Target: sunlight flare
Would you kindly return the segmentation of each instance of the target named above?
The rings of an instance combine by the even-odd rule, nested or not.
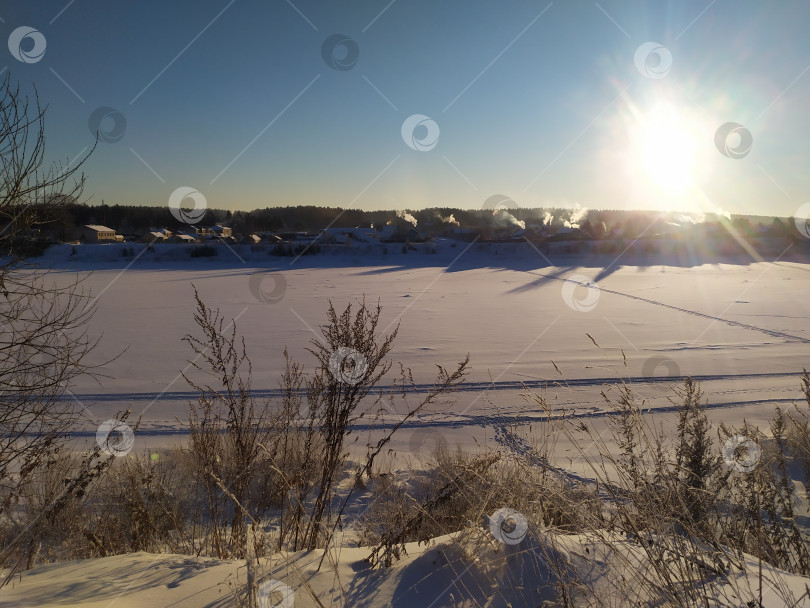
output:
[[[694,175],[700,137],[700,133],[692,119],[685,113],[667,105],[659,105],[647,114],[640,116],[635,130],[633,134],[632,149],[629,160],[634,171],[639,171],[657,187],[670,193],[684,193],[694,182]]]

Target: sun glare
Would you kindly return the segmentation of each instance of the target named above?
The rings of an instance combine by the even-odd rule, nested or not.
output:
[[[683,193],[694,181],[694,177],[697,136],[694,126],[686,116],[667,106],[660,106],[640,118],[634,138],[634,148],[630,161],[634,172],[640,171],[658,188],[671,193]]]

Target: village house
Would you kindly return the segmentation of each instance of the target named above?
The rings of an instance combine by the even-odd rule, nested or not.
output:
[[[339,228],[329,227],[321,230],[320,235],[320,240],[325,243],[342,244],[350,245],[353,241],[360,242],[369,242],[377,239],[377,232],[372,228]]]
[[[123,241],[123,236],[116,236],[114,229],[99,225],[85,225],[80,230],[82,240],[88,243],[97,243]]]
[[[251,234],[242,238],[242,243],[245,244],[257,245],[261,243],[262,240],[260,236],[255,234]]]
[[[141,242],[153,243],[154,242],[165,242],[173,236],[172,232],[164,228],[156,228],[152,227],[149,231],[141,237]]]

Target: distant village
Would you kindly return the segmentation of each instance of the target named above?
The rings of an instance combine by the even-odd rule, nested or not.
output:
[[[618,253],[631,240],[634,251],[676,251],[680,248],[705,249],[728,254],[752,248],[761,252],[777,252],[789,242],[801,243],[799,249],[805,249],[808,241],[794,226],[793,218],[690,214],[632,211],[590,211],[583,209],[510,209],[499,207],[476,210],[431,209],[412,211],[363,211],[316,207],[290,207],[241,212],[208,209],[195,225],[181,222],[164,208],[144,207],[74,205],[57,220],[28,231],[27,238],[43,249],[51,244],[64,243],[73,245],[123,243],[209,245],[250,245],[278,255],[295,255],[302,252],[317,253],[320,246],[354,248],[369,244],[401,244],[408,248],[428,247],[437,240],[490,243],[528,242],[540,251]]]
[[[266,231],[247,234],[235,234],[231,227],[220,224],[209,226],[195,226],[173,231],[163,227],[150,229],[144,233],[131,233],[121,234],[106,226],[89,224],[77,228],[79,236],[73,244],[90,243],[136,242],[147,243],[196,243],[221,242],[256,245],[262,244],[299,243],[319,242],[325,244],[344,244],[377,242],[390,243],[422,243],[439,236],[468,240],[482,236],[479,230],[456,227],[450,230],[435,230],[430,225],[420,229],[415,226],[403,227],[391,223],[378,229],[373,225],[365,227],[327,227],[317,231],[271,232]],[[486,240],[522,240],[526,235],[539,236],[553,236],[545,231],[532,227],[509,230],[487,231]],[[580,238],[578,229],[565,229],[559,234],[575,239]]]

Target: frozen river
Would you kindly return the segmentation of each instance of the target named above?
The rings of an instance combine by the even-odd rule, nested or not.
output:
[[[798,374],[810,364],[810,299],[806,298],[810,267],[798,254],[773,261],[690,261],[608,256],[545,256],[527,244],[444,244],[433,253],[327,252],[298,259],[272,257],[248,248],[222,249],[219,257],[190,259],[182,250],[157,248],[134,259],[115,256],[113,248],[84,246],[77,257],[53,249],[48,258],[62,277],[93,270],[86,283],[98,300],[90,333],[103,334],[96,360],[115,359],[104,367],[100,384],[86,379],[70,390],[85,407],[88,428],[123,408],[143,417],[139,438],[147,446],[183,434],[191,390],[180,375],[192,355],[182,336],[195,331],[193,284],[207,303],[220,309],[245,336],[254,371],[253,386],[259,396],[273,396],[278,389],[284,345],[307,366],[313,362],[305,347],[319,332],[330,299],[338,309],[361,298],[383,305],[382,328],[401,327],[391,358],[412,368],[418,383],[430,383],[437,364],[450,367],[471,353],[470,375],[453,400],[414,423],[466,441],[489,433],[488,427],[514,422],[524,424],[541,415],[522,395],[526,387],[545,396],[555,409],[579,415],[604,413],[603,387],[622,380],[632,384],[652,408],[671,408],[671,387],[687,374],[701,379],[707,402],[725,418],[768,419],[775,405],[788,405],[800,396]],[[397,404],[391,401],[383,421],[397,421]]]

